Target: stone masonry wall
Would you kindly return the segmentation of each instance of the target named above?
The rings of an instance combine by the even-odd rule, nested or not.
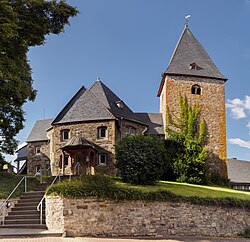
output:
[[[105,121],[85,122],[80,123],[68,124],[54,126],[53,130],[49,134],[52,144],[51,145],[51,152],[50,154],[52,166],[57,162],[59,162],[60,158],[61,152],[60,148],[64,146],[68,140],[64,141],[61,138],[61,134],[62,130],[69,130],[69,138],[76,136],[78,132],[86,139],[92,142],[101,147],[108,152],[109,152],[109,156],[107,162],[107,166],[104,167],[96,167],[97,171],[100,168],[102,171],[111,175],[114,175],[115,170],[113,160],[114,160],[115,146],[115,123],[114,119],[109,121]],[[107,126],[107,138],[101,139],[98,138],[98,127],[102,126]]]
[[[170,110],[174,115],[178,115],[179,111],[178,100],[178,95],[181,94],[186,96],[190,104],[194,105],[197,101],[201,109],[201,115],[205,120],[207,126],[208,136],[208,146],[211,152],[215,158],[210,160],[213,171],[218,172],[223,176],[227,176],[226,163],[226,127],[224,81],[218,80],[194,77],[172,76],[166,76],[165,83],[160,97],[161,109],[160,111],[163,113],[164,123],[165,125],[166,117],[166,106],[168,106]],[[191,86],[197,84],[201,87],[201,95],[195,95],[191,93]]]
[[[42,174],[46,174],[46,168],[47,170],[46,162],[48,162],[50,158],[49,157],[49,145],[47,141],[39,141],[35,142],[32,142],[28,143],[28,158],[27,165],[28,163],[27,170],[27,174],[30,175],[34,175],[36,172],[36,166],[40,166],[42,170]],[[35,151],[38,146],[40,147],[40,154],[36,154]]]
[[[103,200],[92,198],[83,199],[65,198],[46,196],[46,224],[51,231],[60,229],[68,236],[111,236],[115,237],[119,236],[140,237],[152,236],[157,238],[166,237],[171,235],[184,236],[216,236],[231,237],[236,236],[250,226],[250,212],[249,210],[211,206],[194,205],[187,203],[157,202],[135,201],[125,201]]]

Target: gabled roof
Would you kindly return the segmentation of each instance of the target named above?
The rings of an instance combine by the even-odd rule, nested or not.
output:
[[[89,90],[90,92],[96,96],[98,100],[100,100],[111,113],[117,118],[123,117],[124,118],[132,121],[141,122],[137,117],[133,111],[114,93],[105,85],[99,80],[97,80]]]
[[[145,123],[148,127],[146,134],[164,135],[165,135],[163,125],[163,118],[161,113],[136,113],[136,115],[141,122]]]
[[[52,124],[70,123],[73,122],[89,121],[94,120],[102,120],[113,119],[115,118],[103,104],[103,103],[96,98],[91,92],[85,89],[85,87],[82,87],[68,103],[62,110],[55,119]]]
[[[46,130],[47,131],[51,126],[51,122],[52,124],[53,119],[46,119],[44,120],[40,120],[36,121],[36,122],[27,139],[26,142],[41,141],[47,141],[48,139]]]
[[[231,183],[250,183],[250,161],[247,161],[235,159],[228,159],[227,162],[228,178],[230,179]]]
[[[176,46],[167,68],[164,72],[162,82],[159,89],[158,96],[160,95],[161,91],[164,81],[166,75],[181,75],[203,77],[215,79],[218,79],[226,81],[228,79],[222,75],[204,48],[194,36],[188,27],[189,26],[185,26],[185,28]]]

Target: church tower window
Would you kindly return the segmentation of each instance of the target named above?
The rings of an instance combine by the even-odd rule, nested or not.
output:
[[[201,95],[201,87],[199,85],[195,84],[196,85],[193,85],[191,89],[191,93],[197,95]]]

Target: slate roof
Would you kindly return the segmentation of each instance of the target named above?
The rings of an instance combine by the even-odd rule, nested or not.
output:
[[[104,84],[99,80],[97,80],[89,90],[92,93],[98,98],[113,115],[117,118],[123,117],[123,118],[134,121],[140,121],[135,114],[119,97],[114,93]],[[119,101],[123,107],[119,108],[117,104]]]
[[[169,74],[178,74],[196,76],[200,76],[214,78],[218,79],[227,80],[227,78],[222,75],[209,56],[203,47],[191,32],[189,28],[186,26],[178,42],[174,52],[167,69],[164,73]],[[190,69],[190,65],[195,64],[200,68]]]
[[[176,46],[167,68],[162,75],[163,75],[162,83],[161,83],[158,95],[159,96],[164,83],[164,79],[166,75],[182,75],[191,76],[204,77],[216,79],[220,79],[225,81],[228,79],[222,75],[204,48],[194,36],[188,27],[189,26],[185,26],[185,28]],[[190,68],[192,65],[194,69]]]
[[[36,121],[36,122],[27,139],[26,142],[40,141],[44,141],[48,140],[47,133],[47,131],[50,127],[51,129],[51,124],[53,120],[54,119],[47,119],[43,120],[40,120]]]
[[[148,126],[148,129],[145,134],[146,134],[165,135],[163,125],[163,118],[161,113],[136,113],[136,115],[138,118],[139,119]]]
[[[102,102],[95,97],[91,92],[85,89],[85,87],[82,87],[76,94],[68,103],[62,110],[55,119],[52,124],[55,124],[68,123],[85,121],[98,120],[102,120],[113,119],[115,118],[111,112],[104,106]]]
[[[228,177],[231,181],[233,183],[249,183],[250,185],[250,161],[247,161],[235,159],[228,159],[227,161]]]

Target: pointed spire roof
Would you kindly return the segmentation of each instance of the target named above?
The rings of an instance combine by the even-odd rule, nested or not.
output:
[[[158,92],[158,96],[160,96],[164,83],[166,75],[178,75],[189,76],[202,77],[227,81],[226,77],[222,75],[206,51],[200,43],[194,36],[186,24],[184,30],[176,46],[167,68],[162,74],[162,80]]]
[[[204,77],[225,80],[226,82],[227,78],[222,75],[216,66],[213,62],[204,48],[194,36],[187,25],[186,25],[182,34],[177,44],[168,66],[164,73],[168,75],[184,75]]]
[[[86,121],[96,120],[100,120],[115,119],[114,115],[105,107],[101,101],[100,101],[90,92],[83,86],[68,103],[62,110],[54,120],[52,124],[67,123]]]

